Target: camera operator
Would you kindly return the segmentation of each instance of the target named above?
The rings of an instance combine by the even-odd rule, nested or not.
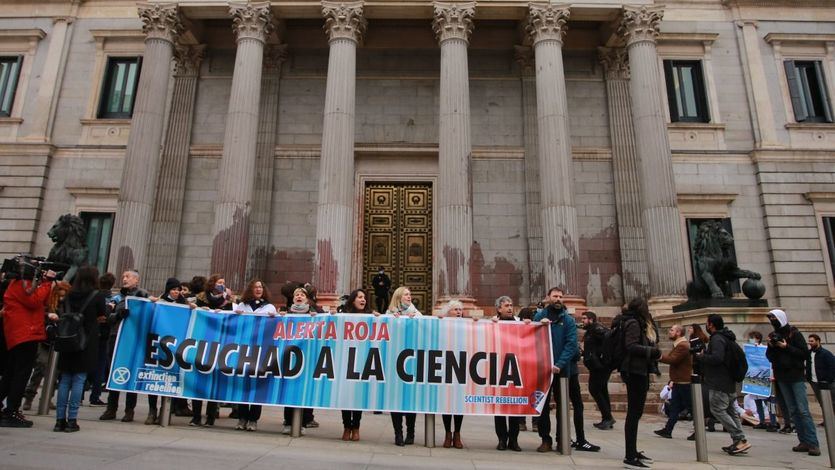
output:
[[[805,362],[809,354],[808,347],[805,339],[799,331],[788,323],[786,311],[775,309],[769,312],[767,316],[774,330],[769,340],[766,356],[772,364],[776,383],[790,413],[794,420],[799,442],[792,450],[796,452],[806,452],[811,456],[820,456],[820,451],[815,426],[810,413],[806,393],[805,374],[806,370]]]
[[[40,270],[36,268],[29,270],[30,265],[25,265],[20,278],[11,280],[4,294],[3,327],[7,351],[6,362],[0,387],[0,396],[6,397],[6,407],[0,416],[0,427],[31,427],[33,423],[25,418],[19,410],[27,382],[32,372],[37,353],[39,342],[46,340],[45,321],[46,314],[45,309],[56,274],[53,270],[46,271],[41,282],[39,278]],[[51,321],[57,320],[57,316],[53,313],[48,316]]]
[[[138,272],[134,270],[128,270],[122,273],[120,294],[112,298],[110,304],[111,312],[107,321],[111,324],[108,346],[109,359],[108,363],[112,362],[120,322],[127,317],[129,313],[126,302],[128,296],[148,298],[150,294],[139,287],[140,277]],[[115,420],[118,408],[119,392],[111,390],[108,394],[107,407],[104,413],[100,416],[99,420]],[[121,422],[132,422],[134,418],[134,411],[138,396],[134,393],[126,393],[125,406],[125,413]]]

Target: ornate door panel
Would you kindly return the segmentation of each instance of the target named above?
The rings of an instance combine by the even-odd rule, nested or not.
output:
[[[431,230],[432,210],[432,192],[430,184],[405,184],[367,183],[365,189],[365,201],[363,253],[363,277],[365,286],[371,286],[371,281],[380,266],[384,267],[386,272],[392,280],[392,289],[402,285],[408,286],[412,292],[413,302],[420,311],[424,312],[430,310],[432,299],[432,234]],[[369,294],[373,296],[373,289],[369,289]]]

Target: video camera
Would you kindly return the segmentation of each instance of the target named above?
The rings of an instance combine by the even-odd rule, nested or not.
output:
[[[693,338],[689,340],[690,344],[690,354],[697,354],[702,353],[705,349],[705,343],[699,338]]]
[[[61,280],[70,266],[66,264],[48,261],[43,257],[35,257],[28,253],[24,253],[14,257],[5,259],[0,267],[0,273],[4,274],[6,279],[19,279],[28,280],[39,279],[43,272],[51,270],[56,272],[56,279]]]

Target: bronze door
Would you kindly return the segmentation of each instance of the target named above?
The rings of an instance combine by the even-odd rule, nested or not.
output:
[[[432,195],[431,184],[366,183],[364,203],[363,278],[371,296],[375,298],[371,280],[381,265],[392,281],[392,289],[388,297],[399,286],[410,287],[414,305],[423,313],[431,311],[432,293]],[[371,305],[376,306],[376,297]]]

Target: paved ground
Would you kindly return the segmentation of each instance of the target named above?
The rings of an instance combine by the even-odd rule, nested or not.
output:
[[[342,425],[339,412],[322,410],[315,412],[321,428],[308,430],[305,436],[295,439],[280,434],[280,409],[266,407],[257,433],[234,431],[235,420],[222,418],[214,428],[193,428],[186,426],[187,418],[174,418],[173,427],[143,426],[146,408],[140,404],[136,423],[98,422],[102,408],[82,407],[80,417],[81,432],[70,434],[50,432],[55,420],[51,416],[31,417],[36,422],[32,429],[0,429],[0,469],[86,469],[101,468],[134,470],[148,468],[188,470],[273,469],[285,468],[298,470],[359,468],[368,469],[451,468],[455,469],[560,468],[598,469],[622,467],[623,450],[622,415],[613,431],[598,431],[589,424],[594,417],[589,412],[586,427],[589,440],[603,448],[599,454],[575,453],[567,457],[555,453],[541,454],[534,451],[540,441],[534,432],[523,432],[520,437],[521,453],[496,451],[492,417],[465,417],[462,434],[466,448],[461,450],[440,448],[443,428],[439,416],[436,425],[439,448],[423,448],[423,418],[418,417],[417,434],[418,446],[394,447],[389,415],[363,414],[360,442],[341,442]],[[827,468],[829,463],[826,451],[819,458],[790,452],[797,438],[745,428],[753,447],[748,456],[727,456],[719,448],[730,441],[725,433],[708,433],[710,464],[696,464],[694,443],[684,440],[692,428],[690,423],[680,423],[672,441],[654,436],[651,431],[660,427],[659,417],[647,416],[642,420],[638,447],[656,460],[654,469],[735,469],[747,467],[767,468]],[[825,442],[824,433],[819,427],[820,442]],[[221,408],[222,416],[228,416],[229,409]]]

